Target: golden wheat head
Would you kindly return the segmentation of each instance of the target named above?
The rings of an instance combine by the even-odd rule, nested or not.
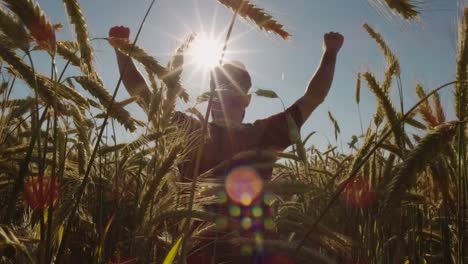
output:
[[[0,7],[0,31],[2,31],[18,47],[25,51],[29,50],[29,38],[27,33],[23,26],[16,18],[11,15],[7,13]]]
[[[70,22],[70,23],[74,25],[78,45],[79,45],[82,62],[81,69],[86,73],[94,73],[93,58],[93,50],[90,44],[85,19],[81,11],[79,4],[77,0],[63,0]]]
[[[272,16],[268,14],[262,9],[257,7],[248,0],[219,0],[217,1],[234,11],[237,11],[239,15],[246,19],[253,21],[259,28],[265,31],[274,33],[278,35],[283,39],[287,40],[291,35],[283,29],[283,25],[279,24]]]
[[[383,200],[381,204],[381,212],[383,213],[390,209],[398,202],[401,195],[405,190],[415,184],[417,175],[421,171],[445,149],[455,134],[456,127],[455,123],[447,123],[437,127],[424,137],[412,152],[408,154],[404,161],[395,168],[393,177],[383,189]]]

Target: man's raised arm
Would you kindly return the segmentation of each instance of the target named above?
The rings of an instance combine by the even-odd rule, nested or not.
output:
[[[322,103],[327,95],[333,80],[337,55],[343,43],[344,39],[342,35],[338,33],[331,32],[324,35],[324,46],[323,44],[324,51],[320,65],[311,80],[304,95],[294,103],[298,107],[301,113],[302,120],[305,120],[309,117],[316,107]]]
[[[115,49],[119,70],[122,76],[122,80],[125,87],[128,93],[133,97],[139,97],[137,101],[140,106],[146,111],[149,107],[150,102],[151,98],[151,92],[142,75],[138,70],[135,64],[131,58],[119,51],[120,50]],[[110,29],[109,33],[109,37],[111,37],[129,40],[130,31],[129,28],[122,26],[115,26]]]

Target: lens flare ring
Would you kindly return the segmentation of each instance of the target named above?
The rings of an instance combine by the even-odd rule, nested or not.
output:
[[[226,192],[231,200],[244,206],[250,206],[254,200],[260,196],[262,192],[263,186],[262,180],[258,174],[254,169],[246,167],[240,167],[231,171],[227,177],[225,185]]]

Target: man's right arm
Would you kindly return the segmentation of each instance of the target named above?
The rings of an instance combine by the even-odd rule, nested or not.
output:
[[[124,54],[117,49],[115,49],[119,71],[122,77],[122,80],[125,87],[130,96],[139,97],[138,101],[140,106],[146,111],[149,107],[151,96],[147,96],[152,94],[141,73],[140,73],[132,59],[128,56]],[[109,37],[124,39],[128,41],[130,32],[129,28],[121,26],[117,26],[111,28],[109,32]]]

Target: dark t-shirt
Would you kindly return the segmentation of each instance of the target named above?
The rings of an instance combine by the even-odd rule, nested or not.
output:
[[[210,170],[210,177],[214,177],[224,181],[229,172],[240,167],[247,167],[255,169],[256,173],[264,180],[269,180],[272,174],[273,166],[276,161],[275,155],[271,155],[271,151],[281,151],[291,145],[288,124],[288,115],[294,120],[298,129],[302,126],[303,122],[299,108],[293,105],[281,113],[256,121],[252,124],[243,124],[238,127],[224,127],[210,122],[208,130],[209,135],[205,143],[200,165],[200,175]],[[196,238],[201,242],[200,247],[204,250],[195,250],[188,259],[188,263],[193,264],[210,263],[214,252],[220,252],[215,259],[216,263],[227,261],[234,263],[270,263],[269,261],[264,262],[265,258],[275,256],[273,252],[261,251],[259,260],[256,252],[244,257],[237,249],[221,239],[214,239],[225,236],[228,232],[237,231],[241,237],[254,237],[253,230],[260,231],[265,238],[273,238],[275,234],[265,228],[263,219],[272,219],[273,211],[264,201],[262,192],[247,206],[242,204],[228,196],[226,201],[206,205],[205,209],[227,217],[230,224],[222,228],[218,228],[216,233],[209,233]],[[196,144],[202,126],[200,121],[180,112],[176,112],[175,117],[177,122],[191,137]],[[181,167],[184,181],[191,181],[194,171],[195,156],[198,150],[194,149],[185,163]],[[260,207],[262,212],[262,218],[252,218],[252,209],[256,207]],[[242,223],[244,219],[252,219],[252,227],[245,228]],[[234,207],[240,211],[234,216],[228,209]],[[202,225],[199,221],[196,226]]]
[[[264,180],[271,179],[272,167],[275,161],[271,154],[269,156],[268,151],[282,151],[293,143],[290,139],[287,118],[288,114],[292,117],[296,124],[297,128],[301,127],[303,122],[299,108],[294,105],[282,112],[264,119],[257,120],[252,124],[243,124],[238,127],[227,127],[219,125],[213,123],[209,123],[209,135],[205,143],[200,165],[200,175],[225,161],[226,165],[213,172],[214,176],[223,177],[230,170],[236,167],[243,166],[248,166],[254,168]],[[182,124],[190,134],[200,134],[202,125],[199,120],[188,116],[180,112],[176,112],[175,116],[177,123]],[[183,173],[185,180],[192,180],[196,151],[193,151],[184,165]],[[235,157],[238,153],[243,153],[245,157]]]

